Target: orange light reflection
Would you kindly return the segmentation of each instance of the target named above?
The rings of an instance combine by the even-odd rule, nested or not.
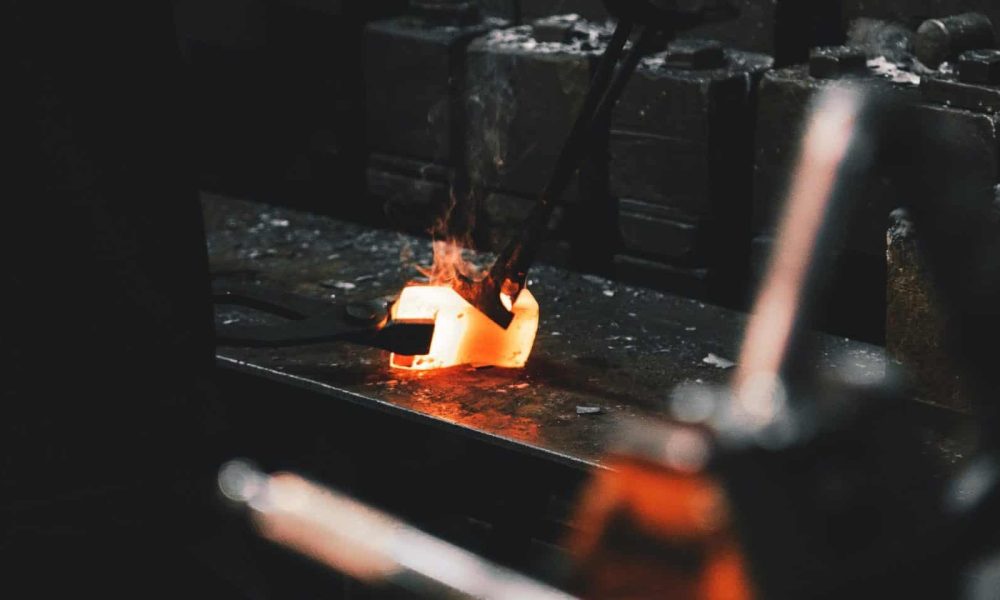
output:
[[[575,558],[587,590],[585,598],[686,598],[696,600],[751,600],[753,592],[746,562],[731,524],[723,490],[715,481],[699,473],[679,473],[630,457],[611,456],[604,463],[608,468],[595,471],[576,513],[568,547]],[[704,558],[696,569],[670,559],[679,551],[695,552]],[[656,543],[662,554],[648,551],[649,546],[620,543],[622,538],[612,538],[617,530],[645,543]]]

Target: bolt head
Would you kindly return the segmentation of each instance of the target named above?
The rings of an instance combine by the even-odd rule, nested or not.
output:
[[[720,42],[715,40],[686,39],[672,42],[668,47],[665,58],[665,64],[669,67],[688,69],[714,69],[723,67],[727,63],[723,46]]]
[[[925,65],[935,69],[948,59],[948,55],[950,51],[951,39],[950,33],[943,22],[938,19],[930,19],[921,24],[914,39],[914,52],[918,59]]]
[[[960,55],[958,72],[960,81],[965,83],[995,85],[1000,84],[1000,50],[982,49],[984,50],[971,50]]]
[[[810,53],[809,72],[812,77],[823,79],[835,79],[846,76],[863,74],[867,72],[867,58],[864,52],[859,49],[845,46],[816,47]]]
[[[936,69],[945,61],[953,60],[965,51],[981,48],[993,48],[996,44],[996,37],[992,22],[988,16],[980,13],[966,13],[942,18],[930,19],[920,25],[914,38],[914,54],[926,66]]]

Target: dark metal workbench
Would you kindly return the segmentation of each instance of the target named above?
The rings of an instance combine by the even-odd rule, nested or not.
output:
[[[624,421],[666,415],[668,395],[676,385],[690,381],[723,382],[729,371],[703,361],[710,353],[729,360],[735,357],[745,318],[741,314],[690,300],[541,265],[531,273],[531,288],[541,307],[541,323],[533,354],[525,370],[456,368],[436,372],[414,373],[389,369],[387,352],[346,345],[327,345],[277,350],[219,348],[218,357],[223,366],[316,391],[332,398],[451,428],[457,427],[465,434],[579,467],[598,465],[606,438]],[[216,281],[257,282],[311,296],[362,299],[396,294],[417,272],[413,265],[429,263],[430,243],[425,240],[244,201],[207,196],[205,206],[211,264]],[[885,368],[881,348],[823,335],[820,345],[827,364],[846,364],[876,373]],[[577,406],[601,406],[600,415],[577,415]],[[218,320],[248,318],[245,313],[219,311]]]

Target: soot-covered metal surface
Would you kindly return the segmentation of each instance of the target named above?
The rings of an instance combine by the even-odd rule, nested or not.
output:
[[[721,383],[726,380],[736,354],[745,318],[737,313],[695,301],[540,265],[530,274],[530,287],[541,307],[540,327],[532,356],[524,370],[462,367],[428,372],[390,370],[387,352],[344,344],[277,349],[219,348],[219,360],[228,366],[324,391],[332,397],[464,429],[471,434],[581,465],[598,464],[604,442],[624,421],[668,416],[668,396],[677,385],[687,382]],[[430,241],[251,202],[211,196],[204,199],[211,265],[216,283],[255,283],[314,297],[361,300],[396,295],[408,281],[420,275],[415,266],[431,262]],[[824,336],[820,343],[823,366],[845,365],[872,371],[884,370],[882,349],[848,340]],[[236,309],[219,309],[217,322],[251,321],[262,317]]]

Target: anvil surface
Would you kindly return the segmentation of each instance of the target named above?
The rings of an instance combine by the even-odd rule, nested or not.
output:
[[[540,330],[530,360],[524,369],[458,367],[439,371],[417,372],[390,369],[387,352],[345,344],[308,346],[273,350],[221,347],[217,351],[220,366],[314,390],[336,402],[350,402],[460,431],[483,440],[581,467],[599,465],[607,440],[628,420],[668,418],[670,392],[685,382],[724,383],[732,373],[726,361],[735,359],[747,316],[697,301],[538,264],[530,273],[530,288],[541,306]],[[360,300],[394,295],[419,274],[415,265],[430,263],[431,241],[258,203],[207,195],[204,202],[212,271],[216,283],[255,283],[310,296]],[[886,368],[883,349],[836,336],[818,335],[817,368],[849,366],[876,376]],[[244,311],[218,310],[217,322],[258,318]]]

